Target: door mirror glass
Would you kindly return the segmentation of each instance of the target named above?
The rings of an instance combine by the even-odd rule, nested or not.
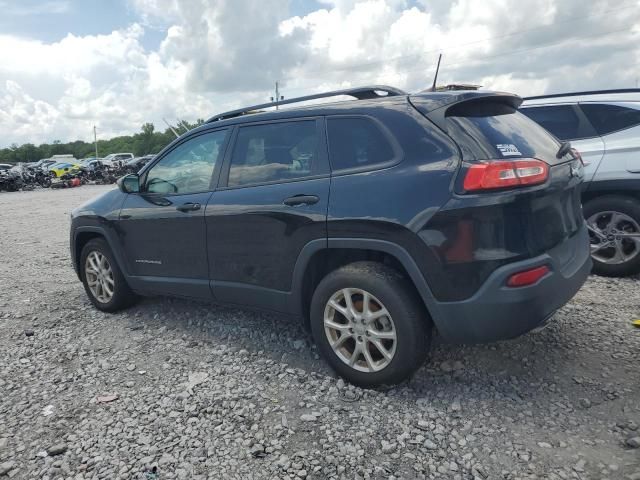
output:
[[[136,193],[140,191],[139,184],[139,176],[136,174],[130,174],[120,178],[117,182],[118,186],[122,192],[127,193]]]

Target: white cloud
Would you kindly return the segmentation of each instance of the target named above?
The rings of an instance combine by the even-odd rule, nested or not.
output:
[[[639,3],[620,4],[610,0],[591,5],[587,11],[579,0],[489,0],[482,2],[467,0],[417,0],[322,0],[322,8],[301,17],[288,16],[288,1],[234,0],[130,0],[140,22],[106,35],[68,36],[52,44],[0,34],[0,147],[13,142],[89,139],[95,123],[103,137],[132,132],[149,120],[162,127],[162,117],[195,119],[250,103],[268,100],[274,80],[280,80],[286,97],[361,84],[384,83],[415,91],[430,85],[438,53],[444,53],[440,76],[441,83],[464,81],[527,95],[551,91],[634,86],[637,74],[630,68],[640,57],[637,35],[640,24]],[[145,29],[162,26],[167,35],[155,51],[143,47]],[[64,8],[66,1],[46,2],[51,9]]]

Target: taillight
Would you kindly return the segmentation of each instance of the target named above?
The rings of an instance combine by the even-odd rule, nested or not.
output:
[[[463,186],[466,191],[475,191],[534,185],[543,183],[548,179],[549,168],[548,164],[538,159],[519,159],[510,161],[500,160],[490,160],[475,164],[469,167],[465,176]]]
[[[507,281],[507,285],[510,287],[521,287],[531,285],[535,283],[543,277],[551,270],[546,266],[540,266],[511,275]]]

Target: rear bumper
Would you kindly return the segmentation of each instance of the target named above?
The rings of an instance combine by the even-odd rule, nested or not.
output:
[[[463,301],[453,302],[437,302],[438,319],[434,318],[440,335],[447,341],[458,343],[482,343],[513,338],[523,334],[541,325],[558,309],[564,305],[576,294],[587,278],[591,269],[588,230],[583,226],[579,231],[566,241],[540,256],[506,265],[496,270],[473,296]],[[512,274],[546,264],[552,270],[536,283],[527,287],[512,288],[506,286],[506,281]]]

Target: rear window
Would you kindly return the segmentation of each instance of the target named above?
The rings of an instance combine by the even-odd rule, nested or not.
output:
[[[640,110],[619,105],[605,104],[601,104],[581,103],[580,106],[585,114],[596,130],[599,135],[605,135],[617,131],[633,127],[640,124]]]
[[[550,134],[539,125],[509,105],[484,101],[482,102],[466,102],[450,108],[447,112],[447,123],[449,135],[456,141],[462,152],[463,159],[467,161],[478,161],[491,159],[536,158],[555,161],[555,155],[558,149],[558,143]]]
[[[393,160],[395,155],[392,147],[382,130],[371,119],[362,117],[332,117],[327,120],[330,160],[333,171],[357,168],[368,168],[384,164]]]

